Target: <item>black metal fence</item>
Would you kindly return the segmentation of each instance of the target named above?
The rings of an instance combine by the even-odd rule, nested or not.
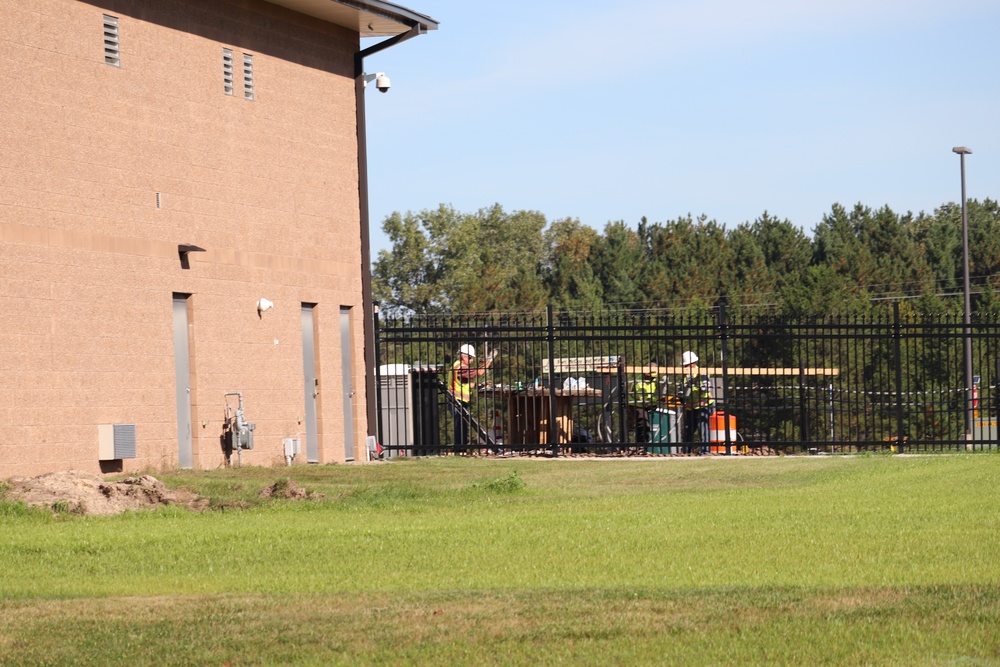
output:
[[[390,455],[431,455],[445,451],[631,454],[851,452],[880,449],[897,452],[996,448],[997,439],[997,379],[1000,375],[1000,325],[995,317],[975,315],[967,331],[960,318],[905,315],[898,302],[874,314],[795,322],[765,314],[728,312],[723,303],[705,311],[630,310],[591,313],[565,312],[429,315],[376,321],[379,442]],[[680,359],[686,350],[698,355],[700,372],[708,376],[714,405],[707,442],[688,443],[684,427],[692,412],[684,408],[686,375]],[[467,402],[456,399],[451,376],[463,344],[475,347],[474,367],[483,367]],[[970,339],[974,382],[966,387],[964,355],[965,338]],[[656,384],[655,394],[636,392],[643,382]]]

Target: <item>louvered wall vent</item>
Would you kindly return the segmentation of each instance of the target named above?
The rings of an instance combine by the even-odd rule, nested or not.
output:
[[[243,67],[244,89],[244,96],[246,100],[254,100],[254,87],[253,56],[250,54],[243,54]]]
[[[103,18],[104,24],[104,51],[105,63],[116,67],[120,67],[120,54],[119,31],[118,20],[116,16],[104,15]]]
[[[227,48],[223,48],[223,71],[224,89],[226,95],[234,95],[234,62],[233,51]]]
[[[99,461],[132,458],[136,458],[136,428],[134,424],[103,424],[98,426]]]

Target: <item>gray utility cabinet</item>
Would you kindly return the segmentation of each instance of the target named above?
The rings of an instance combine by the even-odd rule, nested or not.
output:
[[[440,393],[443,389],[440,366],[412,366],[408,364],[388,364],[380,367],[379,389],[381,401],[381,446],[388,451],[388,456],[427,455],[437,454],[440,446]]]

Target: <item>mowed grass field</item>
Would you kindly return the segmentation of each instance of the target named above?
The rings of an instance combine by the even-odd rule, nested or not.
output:
[[[399,460],[385,464],[226,470],[155,475],[171,487],[185,486],[212,498],[214,509],[197,513],[175,508],[103,518],[33,511],[12,503],[0,504],[0,665],[186,665],[487,664],[535,665],[732,664],[789,665],[1000,665],[1000,454],[973,455],[595,460],[489,460],[454,458]],[[260,499],[258,490],[287,477],[325,498],[300,501]]]

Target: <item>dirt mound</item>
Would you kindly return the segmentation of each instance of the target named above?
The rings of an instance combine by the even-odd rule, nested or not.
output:
[[[7,501],[21,501],[33,506],[49,507],[56,511],[65,511],[86,515],[112,515],[131,510],[151,509],[165,505],[182,505],[191,509],[202,509],[208,505],[208,499],[200,498],[190,491],[167,489],[162,482],[149,475],[131,477],[120,482],[107,482],[97,475],[80,471],[61,471],[30,478],[15,477],[9,480],[10,487],[2,497]]]
[[[259,496],[287,499],[323,498],[325,495],[318,493],[310,493],[304,488],[298,485],[294,480],[289,478],[280,480],[269,486],[264,488],[259,492]]]

